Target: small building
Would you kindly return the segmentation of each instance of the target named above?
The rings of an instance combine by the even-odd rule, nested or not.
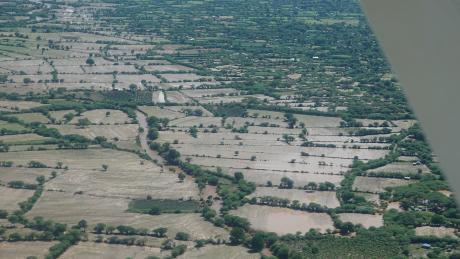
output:
[[[422,246],[422,248],[426,249],[430,249],[431,247],[431,245],[427,243],[423,243]]]

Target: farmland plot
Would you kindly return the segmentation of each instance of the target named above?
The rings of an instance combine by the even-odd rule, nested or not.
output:
[[[341,205],[340,204],[336,196],[336,193],[332,191],[317,191],[312,193],[308,193],[304,190],[292,189],[282,189],[266,187],[258,187],[255,192],[248,196],[248,198],[259,197],[272,196],[287,199],[291,201],[297,200],[301,203],[309,204],[313,202],[329,208],[335,208]]]
[[[449,237],[457,239],[459,237],[456,235],[457,231],[455,228],[438,227],[422,226],[424,227],[419,227],[415,228],[415,232],[417,236],[435,236],[440,238]]]
[[[421,173],[428,173],[430,172],[429,168],[425,165],[413,165],[412,163],[408,162],[393,162],[395,163],[388,164],[382,167],[376,168],[368,171],[371,172],[381,172],[408,173],[412,173],[412,174],[420,172]]]
[[[28,101],[14,101],[4,100],[0,100],[0,106],[1,108],[5,108],[11,110],[17,110],[29,109],[42,106],[45,105],[38,102]]]
[[[386,178],[366,177],[358,176],[355,180],[353,185],[353,189],[359,191],[365,192],[376,193],[384,192],[386,187],[394,187],[399,186],[408,185],[416,181],[412,180],[394,179]]]
[[[37,216],[52,219],[58,222],[69,224],[75,224],[82,219],[87,220],[90,227],[94,227],[97,223],[103,223],[114,226],[122,225],[126,225],[138,228],[154,229],[160,227],[164,227],[168,228],[168,236],[172,237],[179,231],[189,233],[193,239],[219,238],[226,239],[228,235],[225,229],[214,227],[212,223],[204,221],[199,214],[192,213],[182,214],[165,214],[154,216],[127,212],[128,206],[130,200],[123,198],[98,197],[87,195],[76,195],[64,192],[45,191],[42,196],[31,211],[25,215],[29,218],[33,218]]]
[[[191,98],[208,97],[226,95],[235,94],[239,93],[239,91],[235,89],[231,88],[218,88],[214,89],[193,89],[181,90],[182,93]]]
[[[138,124],[122,124],[120,125],[92,125],[84,127],[84,128],[73,125],[51,125],[50,128],[54,128],[58,129],[60,133],[64,135],[73,134],[84,136],[90,139],[93,139],[99,136],[103,136],[109,141],[115,144],[120,147],[124,147],[130,149],[137,149],[136,139],[138,132]]]
[[[315,174],[311,173],[299,173],[283,171],[258,170],[252,169],[240,169],[224,168],[224,172],[232,175],[236,172],[242,172],[246,180],[255,183],[259,185],[266,185],[269,180],[275,186],[280,184],[282,178],[287,177],[294,181],[294,187],[302,188],[310,182],[321,183],[328,181],[338,186],[344,177],[341,175]]]
[[[56,122],[61,122],[65,120],[64,116],[70,113],[74,115],[76,114],[76,111],[72,110],[61,110],[59,111],[50,111],[49,113],[51,117],[51,118],[55,119]]]
[[[19,189],[8,188],[6,187],[0,186],[0,209],[3,209],[8,211],[11,212],[16,210],[19,209],[18,203],[25,201],[30,197],[32,196],[34,192],[33,190]]]
[[[76,116],[70,123],[74,124],[78,123],[78,120],[81,119],[86,118],[94,124],[109,124],[111,125],[116,124],[120,124],[131,123],[131,119],[123,112],[118,110],[104,109],[96,109],[98,110],[93,110],[87,111],[81,114],[81,116]]]
[[[364,227],[366,228],[373,227],[379,227],[383,226],[383,216],[381,215],[364,214],[354,213],[340,213],[342,214],[338,214],[339,218],[342,222],[350,222],[356,225],[356,224],[360,224]]]
[[[192,68],[180,65],[148,65],[144,67],[146,71],[153,72],[176,72],[183,71],[186,72],[195,70],[193,69]]]
[[[36,256],[41,259],[45,257],[48,253],[48,249],[52,246],[58,242],[50,242],[34,241],[32,242],[0,242],[0,258],[17,259],[22,259],[27,258],[30,256]]]
[[[289,234],[294,234],[298,231],[305,233],[312,229],[317,229],[320,233],[325,233],[327,229],[334,230],[332,219],[325,213],[312,213],[282,208],[264,206],[254,205],[245,205],[236,211],[232,211],[232,214],[242,217],[247,218],[251,224],[251,228],[268,232],[274,232],[280,235]]]
[[[173,199],[194,197],[198,197],[198,191],[193,182],[187,181],[183,183],[179,182],[176,175],[172,173],[163,173],[159,167],[148,161],[140,159],[135,154],[107,149],[86,149],[84,150],[56,150],[6,153],[4,159],[7,161],[12,161],[16,164],[26,165],[29,161],[38,161],[50,166],[55,166],[58,162],[62,162],[64,166],[68,166],[69,170],[52,181],[47,183],[47,187],[54,190],[61,190],[72,193],[82,192],[98,196],[108,196],[130,198],[145,198],[148,194],[158,198],[171,198]],[[103,169],[103,165],[107,165],[107,170]]]
[[[161,77],[165,78],[168,82],[173,82],[192,81],[197,81],[201,79],[212,79],[211,77],[207,77],[201,76],[198,75],[193,73],[179,74],[180,73],[175,74],[171,74],[165,73],[167,74],[161,74]]]
[[[180,104],[191,103],[192,101],[190,98],[182,94],[181,92],[177,91],[167,91],[166,94],[166,98],[167,102],[172,103],[176,103]]]
[[[90,259],[123,259],[127,258],[138,259],[143,259],[149,256],[161,256],[159,257],[167,256],[171,253],[163,251],[159,248],[135,246],[116,245],[110,244],[97,243],[87,242],[81,242],[76,245],[71,247],[63,254],[58,258],[67,259],[81,258]]]
[[[32,168],[16,167],[0,167],[0,182],[7,183],[13,181],[22,181],[26,183],[32,184],[36,184],[36,178],[40,176],[44,176],[48,179],[51,175],[52,171],[60,172],[61,170],[46,168]]]
[[[196,248],[188,249],[186,253],[176,258],[179,259],[214,259],[218,258],[235,259],[257,259],[261,256],[257,253],[249,253],[246,248],[239,246],[210,245],[200,248]]]
[[[31,133],[28,134],[8,135],[6,135],[0,136],[0,141],[2,141],[6,143],[17,143],[19,142],[24,143],[34,141],[40,141],[52,139],[35,134]]]
[[[20,113],[22,114],[11,115],[26,123],[40,122],[41,123],[48,123],[49,121],[49,119],[47,117],[40,113]]]
[[[139,109],[140,110],[148,116],[154,116],[160,118],[167,118],[170,120],[172,120],[185,117],[186,116],[184,113],[172,110],[170,107],[149,106],[148,106],[140,106]]]

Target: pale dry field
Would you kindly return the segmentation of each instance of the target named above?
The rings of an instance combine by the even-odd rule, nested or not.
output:
[[[335,117],[316,116],[310,115],[293,115],[298,119],[298,123],[302,123],[301,122],[305,123],[305,124],[307,128],[312,127],[339,127],[340,125],[341,118]],[[270,116],[270,118],[276,118],[283,119],[284,117],[284,113],[280,112],[276,112],[259,110],[248,110],[249,115],[259,114],[259,117],[266,116]]]
[[[98,65],[94,66],[84,66],[82,67],[86,73],[95,74],[110,74],[116,71],[116,72],[121,73],[135,73],[140,72],[132,65]]]
[[[58,242],[51,241],[53,242],[32,241],[34,242],[0,242],[0,258],[11,259],[24,259],[30,256],[37,256],[37,258],[42,259],[48,254],[48,249],[52,246]]]
[[[215,259],[219,258],[232,259],[260,259],[260,253],[249,253],[247,248],[239,246],[212,245],[208,245],[201,248],[192,248],[187,250],[187,252],[176,258],[181,259]]]
[[[214,96],[221,95],[225,95],[234,94],[238,93],[238,90],[231,88],[218,88],[214,89],[193,89],[181,90],[181,92],[189,97],[193,98],[204,97]]]
[[[164,107],[170,110],[178,112],[185,113],[187,109],[192,110],[192,111],[199,110],[202,112],[202,116],[205,117],[213,117],[213,114],[201,106],[195,105],[180,105],[176,106],[170,106]]]
[[[11,152],[5,153],[4,160],[8,161],[12,161],[17,165],[21,164],[25,165],[30,161],[39,161],[49,166],[55,166],[58,162],[62,162],[64,166],[68,166],[69,170],[48,183],[46,187],[55,190],[61,190],[72,193],[81,191],[89,195],[130,198],[145,198],[148,194],[158,198],[169,198],[174,199],[183,198],[198,198],[198,189],[192,181],[179,182],[176,174],[169,172],[162,173],[160,168],[151,162],[141,159],[136,155],[132,153],[107,149],[98,149],[72,150],[51,150],[45,151]],[[108,165],[108,171],[102,171],[102,165]]]
[[[353,185],[353,189],[359,191],[365,192],[376,193],[384,192],[386,187],[392,187],[399,186],[408,185],[416,181],[412,180],[394,179],[386,178],[366,177],[358,176],[355,180]]]
[[[188,103],[192,103],[192,99],[182,94],[181,92],[177,91],[167,91],[166,94],[166,98],[167,102],[172,103],[183,104]]]
[[[368,171],[371,172],[385,172],[406,173],[418,173],[420,169],[422,173],[428,173],[430,172],[429,168],[425,165],[414,165],[410,162],[394,162],[381,167],[370,170]]]
[[[51,138],[44,137],[33,133],[29,133],[27,134],[7,135],[0,136],[0,141],[2,141],[6,143],[17,142],[37,141],[51,139]]]
[[[118,124],[122,124],[131,123],[132,120],[123,112],[118,110],[104,109],[96,109],[98,110],[93,110],[87,111],[81,114],[81,116],[75,116],[73,120],[69,123],[74,124],[78,123],[78,120],[81,119],[86,118],[92,122],[90,123],[97,124],[111,124],[109,125]],[[110,113],[107,116],[106,113]]]
[[[45,168],[32,168],[14,167],[14,166],[8,168],[0,167],[0,182],[7,183],[11,181],[22,181],[26,183],[35,184],[36,182],[36,178],[43,175],[47,178],[51,176],[51,172],[54,171],[59,172],[60,170]]]
[[[281,208],[255,205],[245,205],[230,213],[238,216],[243,217],[248,219],[253,229],[276,233],[280,235],[289,234],[294,234],[298,231],[303,233],[307,232],[311,229],[317,229],[320,233],[325,233],[327,229],[334,230],[332,219],[325,213],[311,213],[302,211],[298,211],[285,208]]]
[[[0,186],[0,209],[6,210],[10,212],[12,212],[19,209],[18,203],[25,201],[30,197],[32,196],[34,192],[33,190],[19,189],[15,189],[2,186]]]
[[[138,133],[139,124],[121,124],[119,125],[92,125],[82,128],[78,126],[74,125],[51,125],[50,128],[56,128],[62,134],[66,135],[71,134],[75,134],[84,136],[90,139],[93,139],[99,136],[106,137],[107,140],[112,141],[115,139],[118,139],[118,141],[129,141],[135,143],[136,137]]]
[[[304,190],[292,189],[281,189],[274,187],[257,187],[255,192],[248,196],[248,198],[259,197],[272,196],[287,199],[291,201],[297,200],[301,203],[309,204],[313,202],[329,208],[335,208],[341,206],[336,196],[336,192],[332,191],[316,191],[312,193],[308,193]]]
[[[364,214],[354,213],[340,213],[342,214],[338,214],[339,218],[342,222],[350,222],[356,225],[356,224],[360,224],[364,227],[366,228],[373,227],[379,227],[383,226],[383,216],[381,215]]]
[[[176,111],[172,110],[168,107],[164,107],[164,108],[157,106],[141,106],[140,105],[139,110],[143,112],[149,116],[154,116],[160,118],[167,118],[170,120],[172,120],[185,117],[185,116],[186,115],[181,112]]]
[[[48,123],[49,121],[49,119],[47,117],[40,113],[23,113],[21,114],[10,115],[13,116],[24,122],[28,123],[37,122],[44,123]]]
[[[4,100],[0,100],[0,106],[1,108],[5,108],[10,110],[14,110],[18,109],[20,110],[25,109],[29,109],[45,105],[38,102],[28,101],[14,101]]]
[[[267,181],[271,181],[273,185],[279,185],[282,177],[287,177],[293,180],[295,187],[302,187],[311,182],[321,183],[322,182],[328,181],[338,186],[344,177],[341,175],[314,174],[300,173],[289,172],[279,171],[261,170],[247,169],[224,169],[223,171],[228,174],[232,175],[236,172],[242,172],[246,180],[253,182],[260,185],[266,185]]]
[[[160,83],[160,78],[159,80],[156,76],[149,74],[129,74],[131,75],[119,74],[121,75],[117,75],[117,79],[119,82],[119,84],[126,86],[126,88],[131,84],[137,84],[139,87],[142,80],[153,83]]]
[[[87,195],[75,195],[71,193],[62,192],[44,191],[42,196],[35,205],[31,211],[25,215],[29,218],[40,216],[54,220],[61,223],[70,224],[76,224],[82,219],[87,220],[90,227],[92,227],[98,223],[103,223],[114,226],[123,225],[127,225],[138,228],[154,229],[160,227],[164,227],[168,228],[168,236],[174,237],[175,233],[180,231],[189,233],[193,239],[199,239],[216,238],[226,239],[229,235],[224,229],[216,227],[211,223],[204,221],[200,215],[195,213],[179,214],[164,214],[156,216],[127,212],[129,199],[123,198],[98,197]]]
[[[141,159],[136,155],[131,153],[109,149],[97,148],[87,148],[89,149],[77,150],[58,150],[36,151],[7,152],[2,154],[2,159],[6,161],[13,161],[17,165],[27,166],[30,161],[39,161],[51,167],[55,167],[58,162],[62,162],[64,166],[68,166],[69,169],[84,170],[93,170],[98,171],[102,169],[102,165],[105,164],[109,166],[109,171],[118,167],[122,168],[125,170],[139,170]]]
[[[422,226],[424,227],[419,227],[415,228],[415,232],[417,236],[435,236],[440,238],[447,237],[451,237],[456,239],[459,237],[456,235],[457,231],[455,228],[438,227]]]
[[[400,206],[400,202],[390,202],[387,207],[386,210],[389,210],[394,209],[400,212],[403,211],[404,211]]]
[[[145,65],[145,70],[151,72],[169,72],[174,71],[172,72],[185,71],[193,71],[194,69],[192,68],[180,65],[147,65],[146,67]]]
[[[56,120],[57,122],[65,120],[64,117],[65,114],[71,113],[75,115],[76,113],[76,111],[72,110],[63,110],[59,111],[51,111],[49,112],[50,116]]]
[[[202,123],[204,127],[206,127],[210,125],[221,125],[221,118],[213,117],[202,117],[191,116],[187,117],[174,120],[169,123],[169,126],[174,127],[184,127],[188,128],[194,126],[198,126]]]
[[[200,76],[196,74],[192,73],[176,74],[172,74],[164,73],[166,74],[161,74],[161,77],[165,78],[168,82],[172,82],[191,81],[198,81],[199,79],[206,78],[210,78],[208,77]]]
[[[167,252],[162,252],[160,248],[148,247],[119,245],[99,243],[85,242],[80,242],[76,245],[71,247],[58,258],[65,259],[77,259],[81,258],[90,259],[124,259],[128,258],[137,259],[144,259],[149,256],[153,256],[162,257],[167,256],[171,253]]]

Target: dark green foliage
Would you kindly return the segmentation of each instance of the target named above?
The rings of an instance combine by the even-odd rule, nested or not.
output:
[[[329,235],[309,234],[302,237],[287,236],[281,239],[280,243],[271,248],[275,255],[282,255],[282,259],[287,254],[291,255],[295,253],[299,253],[305,258],[368,258],[394,258],[398,256],[403,256],[410,241],[411,234],[407,229],[396,227],[391,228],[378,229],[372,228],[368,230],[362,229],[358,231],[358,235],[353,238],[349,238],[337,237]]]
[[[184,241],[188,241],[190,239],[190,235],[188,233],[182,232],[177,232],[175,238],[177,240]]]
[[[133,212],[146,213],[150,213],[153,208],[156,208],[159,212],[164,213],[173,213],[182,212],[187,213],[194,212],[200,209],[200,205],[197,201],[189,200],[171,200],[149,199],[151,200],[145,199],[147,200],[134,200],[129,203],[129,210]]]
[[[258,252],[259,252],[264,248],[265,244],[265,234],[261,232],[256,232],[250,241],[250,247],[253,251]]]
[[[236,245],[238,245],[244,243],[246,239],[246,235],[244,229],[239,227],[233,227],[231,231],[230,232],[230,240],[231,244]]]
[[[187,246],[182,244],[180,245],[178,245],[173,248],[171,252],[171,256],[174,258],[178,257],[180,255],[184,254],[187,249]]]
[[[59,243],[50,247],[49,252],[45,259],[53,259],[57,258],[62,254],[71,246],[76,244],[82,238],[82,234],[83,233],[78,230],[71,230],[66,233],[66,234],[59,238]]]

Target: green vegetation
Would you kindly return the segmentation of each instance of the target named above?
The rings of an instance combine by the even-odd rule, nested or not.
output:
[[[144,200],[134,200],[130,202],[129,207],[129,211],[133,212],[154,214],[167,213],[191,213],[196,212],[200,210],[200,203],[196,201],[192,200],[172,200],[146,199]]]

